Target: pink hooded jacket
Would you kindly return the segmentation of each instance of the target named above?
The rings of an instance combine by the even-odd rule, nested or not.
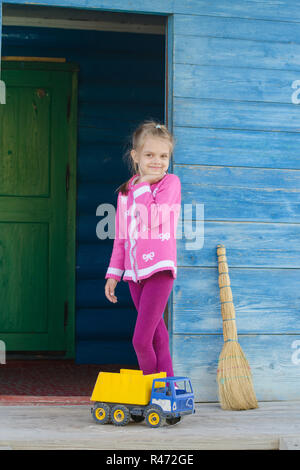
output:
[[[120,281],[123,274],[123,281],[133,280],[137,282],[152,275],[153,273],[164,270],[171,270],[175,280],[177,273],[176,229],[181,207],[181,184],[178,175],[165,173],[161,180],[151,185],[147,182],[133,183],[139,177],[138,173],[132,176],[129,182],[127,195],[118,194],[115,224],[115,236],[112,253],[106,274],[104,279],[113,278]]]

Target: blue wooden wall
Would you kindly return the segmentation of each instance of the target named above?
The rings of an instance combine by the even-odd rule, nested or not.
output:
[[[182,184],[182,204],[204,204],[204,246],[200,249],[188,251],[186,238],[178,239],[178,275],[173,288],[171,338],[175,374],[191,376],[198,401],[217,401],[216,371],[218,358],[223,344],[219,295],[216,244],[225,243],[240,342],[251,365],[258,400],[291,400],[300,398],[300,171],[299,145],[300,141],[300,115],[297,90],[300,78],[300,3],[292,0],[258,2],[254,1],[226,0],[137,0],[133,3],[125,0],[43,0],[38,4],[57,5],[171,15],[169,44],[173,46],[171,88],[172,115],[170,119],[177,142],[172,170],[180,177]],[[182,221],[196,221],[195,211],[189,210]]]
[[[164,37],[160,35],[110,32],[3,26],[3,55],[22,56],[62,57],[79,64],[78,109],[77,185],[76,262],[76,362],[83,363],[138,365],[132,342],[133,331],[136,319],[136,311],[129,293],[128,283],[120,282],[117,287],[118,304],[111,304],[104,295],[105,275],[112,249],[113,239],[100,240],[96,233],[97,223],[103,218],[96,215],[97,207],[104,203],[116,204],[117,195],[114,190],[131,175],[122,159],[132,131],[141,120],[151,118],[164,121],[164,56],[165,50]]]
[[[178,143],[175,155],[174,172],[181,178],[183,203],[194,204],[194,212],[188,210],[186,219],[192,219],[195,225],[195,203],[202,203],[204,208],[204,246],[197,250],[187,250],[185,238],[178,240],[178,277],[173,294],[172,343],[176,374],[190,374],[200,401],[217,401],[216,373],[218,357],[223,343],[219,295],[216,245],[222,242],[226,248],[240,343],[250,363],[258,400],[300,399],[300,393],[300,200],[300,107],[292,103],[293,82],[300,79],[300,45],[299,10],[296,14],[293,1],[285,2],[286,10],[272,2],[191,2],[174,2],[180,10],[174,17],[173,127]]]

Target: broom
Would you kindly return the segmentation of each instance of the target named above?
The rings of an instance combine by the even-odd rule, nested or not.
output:
[[[219,244],[217,247],[221,309],[223,321],[223,330],[224,344],[218,362],[217,379],[218,383],[219,399],[222,409],[227,410],[244,410],[256,408],[258,407],[252,380],[252,376],[248,362],[238,341],[235,317],[235,311],[233,303],[225,246]]]

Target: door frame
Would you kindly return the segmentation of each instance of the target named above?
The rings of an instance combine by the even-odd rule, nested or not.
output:
[[[53,58],[14,57],[12,61],[7,57],[2,57],[2,69],[25,70],[32,70],[65,71],[70,72],[70,93],[68,97],[68,105],[66,110],[67,120],[67,160],[68,176],[66,170],[66,185],[68,178],[66,235],[67,239],[66,256],[66,266],[67,280],[66,285],[65,322],[66,348],[64,358],[75,358],[75,313],[76,263],[76,206],[77,184],[77,137],[78,79],[78,74],[79,68],[78,64],[71,62],[56,62]]]
[[[166,18],[165,43],[165,125],[173,135],[173,127],[173,82],[174,78],[173,74],[174,36],[174,14],[169,14]],[[173,324],[174,320],[173,303],[174,299],[173,288],[168,300],[164,315],[165,322],[169,335],[169,345],[171,357],[173,358]],[[170,169],[173,173],[174,165],[174,155],[170,163]]]
[[[71,107],[69,137],[69,152],[68,159],[70,166],[70,183],[68,213],[68,291],[69,319],[67,329],[67,340],[68,348],[66,357],[75,358],[75,271],[76,267],[75,262],[75,255],[76,243],[75,239],[76,229],[76,169],[77,131],[77,106],[78,80],[76,76],[76,83],[72,78],[72,86]],[[156,11],[155,13],[165,17],[165,78],[165,123],[169,130],[173,133],[173,78],[174,25],[174,13],[173,9],[160,11]],[[170,336],[170,352],[173,357],[173,290],[168,300],[164,315],[165,322]],[[108,7],[95,5],[94,9],[100,11],[120,11]],[[0,52],[2,35],[1,33],[2,21],[1,9],[3,1],[0,0]],[[134,13],[151,14],[155,12],[140,9],[134,11]],[[9,1],[10,4],[25,4],[26,2],[22,0]],[[124,13],[132,13],[131,9],[125,7],[122,11]],[[74,3],[66,6],[72,8],[77,7]],[[173,171],[174,159],[170,164],[172,173]],[[66,67],[70,64],[55,64]],[[79,9],[83,10],[92,8],[83,8],[79,6]],[[1,67],[1,53],[0,55],[0,69]],[[72,130],[72,123],[76,130]],[[72,259],[72,253],[74,253],[74,259]]]

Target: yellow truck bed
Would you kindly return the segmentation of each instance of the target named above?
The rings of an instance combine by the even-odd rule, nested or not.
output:
[[[99,374],[90,400],[96,402],[109,402],[123,404],[147,405],[150,401],[153,379],[167,377],[166,372],[144,375],[142,370],[120,369],[120,373],[100,372]]]

